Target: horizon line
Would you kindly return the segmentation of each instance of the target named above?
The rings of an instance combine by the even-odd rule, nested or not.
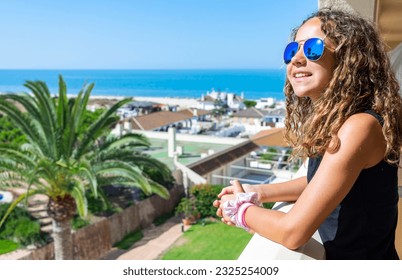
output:
[[[285,70],[281,67],[277,68],[256,68],[246,67],[244,68],[0,68],[0,71],[26,71],[30,70],[41,71],[55,71],[59,70],[66,71],[107,71],[115,70],[122,71],[167,71],[176,70],[174,71],[181,70],[185,71],[194,70],[234,70],[232,71],[241,70]]]

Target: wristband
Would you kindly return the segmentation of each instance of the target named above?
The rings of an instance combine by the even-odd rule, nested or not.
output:
[[[237,226],[246,230],[247,231],[249,231],[249,228],[247,224],[246,225],[245,216],[246,212],[250,206],[256,206],[255,204],[248,202],[241,205],[238,210],[236,222],[237,222],[236,225]]]
[[[244,220],[244,215],[248,207],[253,206],[259,206],[262,204],[258,200],[258,194],[255,192],[251,192],[247,193],[240,193],[236,195],[236,199],[227,201],[222,205],[224,214],[229,217],[230,221],[238,227],[240,227],[246,230],[249,230]]]

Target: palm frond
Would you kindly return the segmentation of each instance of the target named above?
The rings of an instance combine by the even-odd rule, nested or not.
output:
[[[68,120],[70,119],[70,112],[68,109],[67,87],[65,82],[61,75],[59,77],[59,87],[58,102],[56,111],[57,125],[57,130],[58,128],[56,139],[56,144],[61,156],[68,159],[68,154],[69,148],[65,146],[65,141],[70,135]]]
[[[98,196],[98,184],[95,172],[93,171],[91,163],[87,161],[83,161],[79,164],[78,169],[79,171],[82,175],[88,182],[88,184],[95,198],[99,197]]]
[[[108,161],[106,162],[102,162],[94,165],[94,170],[98,177],[119,176],[126,179],[137,183],[139,188],[147,194],[151,194],[151,187],[147,179],[139,168],[131,165],[124,162],[118,161]]]
[[[18,103],[23,106],[27,113],[31,115],[35,119],[40,119],[41,114],[36,105],[32,96],[24,92],[22,92],[18,94],[2,94],[0,98],[13,101],[14,103]]]
[[[27,115],[22,113],[14,104],[7,100],[5,100],[0,96],[0,111],[4,112],[8,117],[13,124],[20,128],[22,133],[33,142],[38,143],[38,145],[43,146],[46,141],[40,137],[40,134],[32,127],[31,122],[32,118],[28,117]]]
[[[104,160],[116,158],[123,158],[127,159],[134,154],[139,154],[139,147],[149,147],[149,140],[145,136],[136,134],[130,134],[126,135],[123,135],[120,139],[115,136],[109,137],[99,146],[99,151],[97,155],[100,159]]]
[[[105,129],[110,130],[110,126],[119,119],[113,116],[119,108],[128,103],[133,99],[128,98],[121,100],[116,103],[106,111],[89,127],[88,131],[85,135],[74,157],[77,159],[81,157],[82,155],[93,142],[95,138],[96,139],[103,134]]]
[[[77,180],[75,182],[73,190],[72,189],[71,194],[74,198],[77,206],[77,210],[81,218],[82,217],[86,217],[87,215],[88,204],[87,201],[85,194],[85,188],[81,181]]]
[[[91,92],[94,87],[94,83],[92,83],[87,86],[84,86],[79,93],[75,101],[74,105],[72,109],[72,113],[74,116],[74,120],[75,122],[74,127],[79,128],[83,121],[83,118],[86,112],[86,108],[88,103]]]
[[[38,194],[42,192],[39,190],[33,190],[22,194],[13,201],[10,205],[3,217],[1,218],[0,223],[0,229],[4,223],[9,215],[18,204],[25,199],[35,194]]]
[[[59,75],[59,91],[58,98],[57,111],[57,115],[58,127],[64,129],[65,129],[66,125],[68,109],[68,108],[67,87],[65,82],[61,75]]]
[[[50,94],[49,90],[47,86],[44,82],[40,81],[28,81],[23,85],[31,90],[31,91],[35,97],[36,104],[38,109],[41,113],[39,119],[37,119],[38,123],[39,123],[43,133],[47,134],[47,138],[45,138],[52,153],[53,157],[57,157],[57,151],[55,147],[57,131],[56,112],[55,103]]]
[[[106,140],[102,146],[102,150],[109,149],[117,148],[119,149],[124,146],[137,147],[142,147],[147,148],[150,146],[150,142],[148,138],[145,136],[141,134],[133,133],[128,133],[119,137],[115,135],[111,134],[106,138]]]
[[[151,189],[152,193],[156,194],[161,197],[165,199],[169,199],[170,195],[170,194],[166,188],[159,184],[153,181],[150,181]]]
[[[33,159],[32,154],[17,147],[8,145],[1,145],[0,143],[0,153],[2,156],[1,160],[7,160],[7,159],[19,164],[23,164],[32,168],[35,164],[35,160]]]

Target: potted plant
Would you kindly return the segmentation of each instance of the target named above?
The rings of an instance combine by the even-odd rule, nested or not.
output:
[[[198,212],[195,206],[195,199],[192,197],[183,197],[180,201],[175,210],[176,215],[182,216],[182,220],[184,225],[189,225],[193,222],[195,221],[197,213]]]

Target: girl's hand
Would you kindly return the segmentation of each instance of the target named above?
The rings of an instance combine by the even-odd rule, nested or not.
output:
[[[243,185],[237,180],[233,180],[229,182],[233,185],[231,185],[222,189],[222,191],[218,194],[218,198],[220,198],[225,195],[229,194],[233,194],[241,192],[248,192],[252,189],[252,185],[248,184],[243,184]]]
[[[216,200],[213,202],[213,206],[218,208],[216,214],[217,216],[222,218],[222,222],[224,222],[229,225],[233,225],[233,224],[228,217],[224,216],[222,209],[222,206],[226,201],[235,199],[237,193],[243,193],[244,191],[243,187],[242,186],[238,180],[234,180],[229,182],[232,184],[232,185],[223,189],[222,190],[218,197],[221,200]]]

